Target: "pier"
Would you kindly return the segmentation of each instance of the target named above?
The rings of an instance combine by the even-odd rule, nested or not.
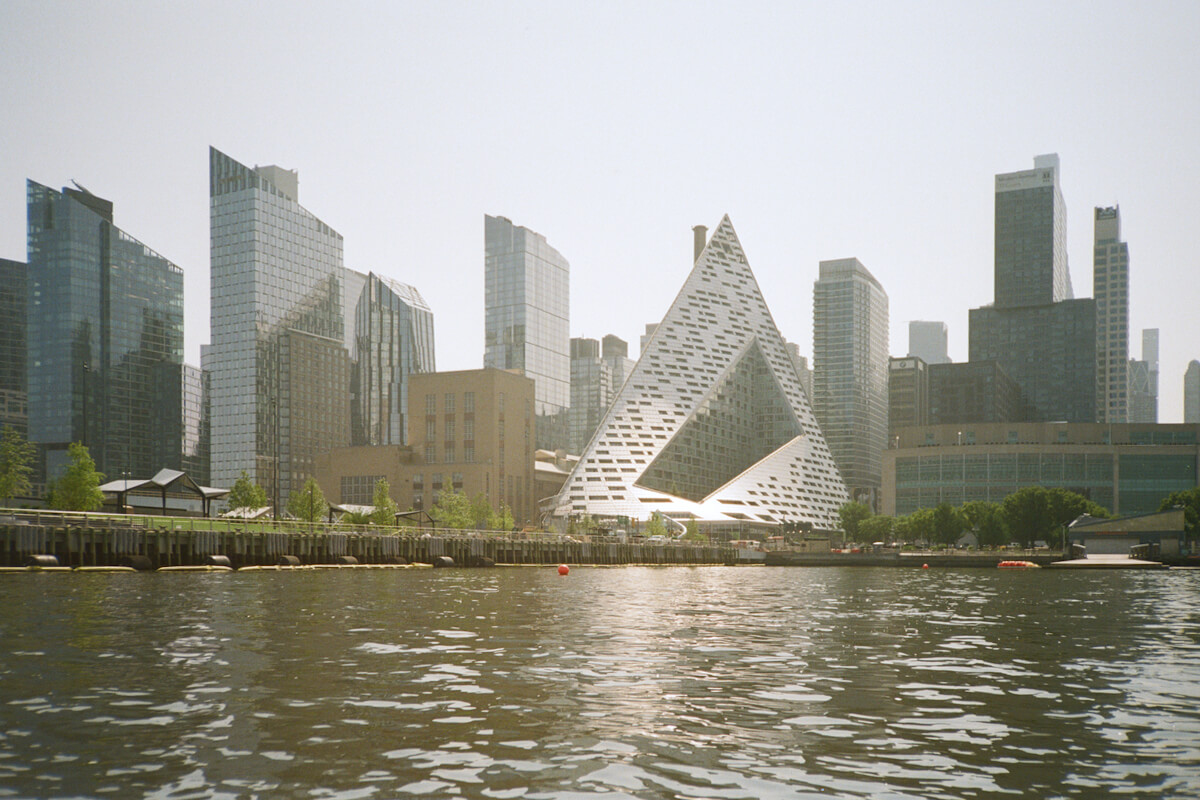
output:
[[[591,539],[544,533],[512,533],[407,527],[399,528],[302,523],[287,521],[267,523],[196,518],[10,511],[0,513],[0,567],[25,567],[35,555],[53,555],[62,567],[133,566],[144,569],[206,565],[216,556],[224,556],[234,568],[275,565],[292,556],[301,565],[433,563],[446,556],[457,566],[523,565],[550,564],[623,565],[629,564],[676,565],[733,564],[735,551],[725,544],[682,542],[649,543]]]

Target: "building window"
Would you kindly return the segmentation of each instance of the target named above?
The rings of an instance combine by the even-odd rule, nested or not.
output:
[[[456,448],[454,442],[448,442],[444,444],[444,449],[443,458],[445,463],[454,463],[456,460]]]
[[[432,479],[431,486],[434,492],[437,492],[441,490],[443,485],[443,477],[442,473],[432,473]]]
[[[505,408],[505,396],[503,392],[499,392],[497,396],[497,406],[498,412],[503,413]]]
[[[470,418],[464,420],[464,439],[469,441],[475,439],[474,420]]]
[[[459,472],[454,472],[452,475],[452,486],[457,491],[462,491],[464,484],[463,473]]]
[[[431,443],[425,445],[425,459],[426,463],[436,463],[436,445]]]
[[[413,494],[412,506],[414,510],[418,510],[418,511],[423,509],[423,494],[418,492]]]
[[[436,394],[427,394],[425,398],[426,413],[431,415],[436,413]]]
[[[456,422],[453,418],[449,418],[444,421],[444,439],[449,443],[455,439],[456,429]]]
[[[446,393],[444,401],[444,409],[446,414],[453,414],[455,411],[455,407],[456,403],[455,394],[451,393]]]
[[[414,473],[412,477],[412,488],[415,490],[421,490],[424,488],[423,473]]]
[[[464,392],[464,413],[473,413],[475,410],[475,392]]]
[[[425,437],[427,441],[432,441],[436,439],[436,423],[434,419],[427,419],[426,424],[426,435]]]
[[[373,502],[374,488],[376,483],[386,476],[380,475],[354,475],[352,476],[342,476],[340,480],[340,502],[344,504],[369,505]]]
[[[475,449],[473,445],[464,445],[463,458],[463,462],[470,464],[475,463]]]

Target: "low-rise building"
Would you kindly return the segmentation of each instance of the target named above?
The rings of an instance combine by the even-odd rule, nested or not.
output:
[[[1172,492],[1197,488],[1200,465],[1200,424],[997,423],[987,424],[934,425],[900,429],[883,457],[883,514],[904,515],[945,502],[955,506],[975,500],[996,502],[1026,486],[1060,487],[1081,494],[1115,514],[1131,515],[1156,511],[1162,500]]]

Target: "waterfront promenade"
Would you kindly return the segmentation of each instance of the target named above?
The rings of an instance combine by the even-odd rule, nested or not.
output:
[[[23,567],[36,555],[54,555],[62,567],[139,566],[146,569],[181,566],[201,566],[212,562],[214,556],[225,556],[233,567],[276,565],[290,555],[300,564],[374,564],[431,563],[448,556],[458,567],[497,564],[732,564],[735,552],[727,545],[685,542],[654,543],[591,539],[544,533],[505,533],[431,528],[359,526],[288,521],[264,522],[186,517],[93,514],[0,510],[0,567]]]

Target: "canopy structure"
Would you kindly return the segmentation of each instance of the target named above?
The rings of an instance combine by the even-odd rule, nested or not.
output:
[[[185,473],[178,470],[163,468],[150,479],[141,480],[125,479],[111,481],[99,487],[102,492],[116,495],[119,507],[125,508],[127,495],[160,495],[162,503],[162,512],[167,513],[167,495],[198,497],[201,501],[204,517],[209,516],[211,501],[229,494],[231,490],[200,486]]]

